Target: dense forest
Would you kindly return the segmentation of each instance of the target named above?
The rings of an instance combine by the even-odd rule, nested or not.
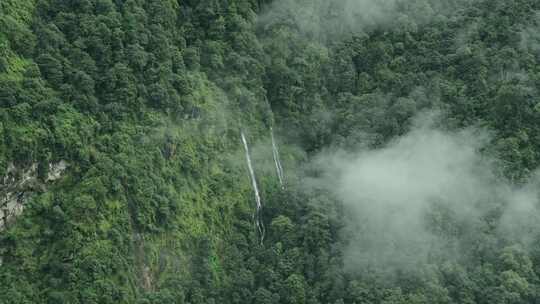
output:
[[[540,2],[536,0],[25,0],[0,0],[0,303],[121,303],[400,304],[513,304],[540,303],[540,119]]]

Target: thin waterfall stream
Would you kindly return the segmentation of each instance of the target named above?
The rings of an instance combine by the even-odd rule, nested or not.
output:
[[[243,131],[241,131],[241,137],[242,141],[245,151],[246,159],[250,176],[252,187],[254,192],[256,205],[256,209],[254,215],[255,223],[261,239],[261,243],[263,242],[265,233],[264,225],[260,219],[261,216],[262,206],[260,195],[257,183],[255,174],[253,169],[252,162],[249,150],[248,144]]]
[[[282,189],[286,188],[285,187],[284,182],[284,174],[279,155],[279,153],[272,128],[270,128],[271,133],[272,151],[274,161],[279,182]]]

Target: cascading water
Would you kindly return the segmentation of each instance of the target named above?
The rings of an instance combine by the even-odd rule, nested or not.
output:
[[[241,137],[245,151],[246,159],[250,176],[251,182],[255,197],[256,205],[256,210],[254,214],[255,223],[261,239],[261,244],[263,241],[265,232],[264,225],[260,219],[261,215],[262,204],[256,179],[252,164],[251,158],[247,141],[243,132],[241,132]]]
[[[285,188],[284,183],[284,175],[283,170],[280,159],[279,154],[275,140],[272,127],[271,129],[270,127],[271,134],[272,148],[273,158],[275,163],[276,171],[281,187],[283,190]]]

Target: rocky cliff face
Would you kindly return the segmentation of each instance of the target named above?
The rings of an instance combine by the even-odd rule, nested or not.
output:
[[[0,187],[0,231],[5,229],[8,225],[14,221],[16,217],[22,214],[25,203],[32,194],[46,189],[47,185],[59,179],[67,167],[67,164],[64,160],[57,163],[50,163],[47,175],[45,179],[39,179],[38,174],[38,164],[36,163],[26,167],[19,167],[12,163],[8,167],[6,174],[1,178]]]

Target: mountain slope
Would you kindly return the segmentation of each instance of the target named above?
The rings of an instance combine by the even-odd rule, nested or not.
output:
[[[426,216],[429,227],[450,251],[462,254],[451,258],[433,249],[428,260],[411,266],[377,265],[358,269],[347,259],[358,234],[369,233],[335,190],[318,185],[332,164],[320,164],[328,154],[380,151],[414,129],[414,121],[429,111],[438,111],[436,127],[448,133],[476,127],[490,134],[479,154],[493,160],[494,175],[510,188],[534,182],[533,173],[540,163],[539,48],[540,4],[531,0],[485,0],[305,1],[204,0],[200,1],[150,0],[3,1],[0,6],[0,174],[2,181],[23,182],[28,171],[33,182],[16,191],[2,183],[2,203],[15,196],[24,209],[20,215],[10,217],[0,234],[0,303],[496,303],[536,303],[540,297],[540,252],[535,243],[501,234],[497,228],[504,219],[505,204],[495,200],[470,226],[450,208],[435,204]],[[254,223],[254,200],[240,135],[246,133],[263,202],[262,218],[267,234],[262,244]],[[281,188],[272,157],[271,128],[275,130],[285,170],[285,187]],[[527,235],[537,241],[536,226],[526,226]],[[61,174],[53,172],[58,163],[67,164]],[[371,244],[359,244],[359,252]]]

